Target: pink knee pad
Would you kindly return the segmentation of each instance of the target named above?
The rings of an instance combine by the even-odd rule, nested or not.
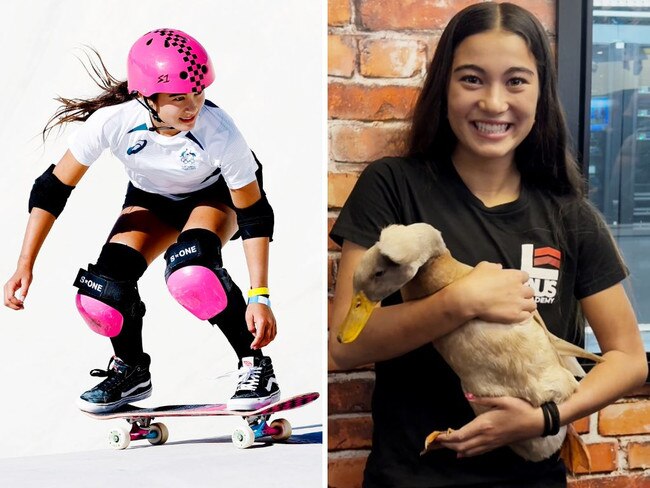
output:
[[[185,308],[201,320],[210,319],[225,309],[227,304],[227,296],[222,284],[213,271],[203,266],[192,265],[183,267],[170,274],[167,280],[167,286],[172,296]]]
[[[91,330],[101,335],[109,337],[115,337],[120,333],[123,325],[124,319],[121,313],[113,307],[94,298],[85,295],[77,294],[75,301],[76,306],[80,314]]]

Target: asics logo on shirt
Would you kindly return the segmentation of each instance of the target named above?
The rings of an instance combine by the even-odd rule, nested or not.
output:
[[[127,149],[127,155],[132,155],[137,153],[141,151],[147,145],[147,141],[145,140],[138,140],[135,144]]]
[[[535,292],[535,299],[536,303],[545,304],[553,303],[557,294],[557,287],[559,278],[562,253],[558,250],[550,247],[543,247],[535,249],[532,244],[522,244],[521,269],[529,274],[529,284]]]

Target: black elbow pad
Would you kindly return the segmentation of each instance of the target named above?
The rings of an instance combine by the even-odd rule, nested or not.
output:
[[[29,200],[29,213],[35,207],[45,210],[58,217],[63,210],[70,195],[74,187],[65,184],[58,179],[53,173],[55,165],[52,165],[40,176],[36,179],[31,192]]]
[[[258,237],[268,237],[272,240],[274,225],[274,215],[273,210],[264,194],[260,199],[252,205],[243,209],[235,208],[240,233],[243,240]]]

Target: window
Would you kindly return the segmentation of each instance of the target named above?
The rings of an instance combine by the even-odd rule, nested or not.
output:
[[[646,348],[650,353],[650,246],[650,0],[583,0],[558,2],[558,56],[560,91],[567,114],[567,118],[580,160],[588,177],[590,199],[603,214],[633,274],[625,285],[636,312]],[[589,350],[598,350],[596,341],[591,331],[587,329],[586,346]],[[576,18],[580,27],[576,30]]]

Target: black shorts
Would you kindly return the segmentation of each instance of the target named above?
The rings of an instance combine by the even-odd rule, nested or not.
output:
[[[182,200],[174,200],[158,194],[147,192],[137,188],[129,181],[122,209],[133,206],[145,208],[153,213],[164,222],[180,231],[183,229],[192,211],[198,206],[207,202],[218,202],[226,205],[231,208],[235,208],[231,198],[230,191],[221,176],[215,183],[203,189],[183,195]],[[263,195],[262,167],[258,160],[258,168],[255,175]],[[235,240],[239,235],[238,231],[233,238]]]

